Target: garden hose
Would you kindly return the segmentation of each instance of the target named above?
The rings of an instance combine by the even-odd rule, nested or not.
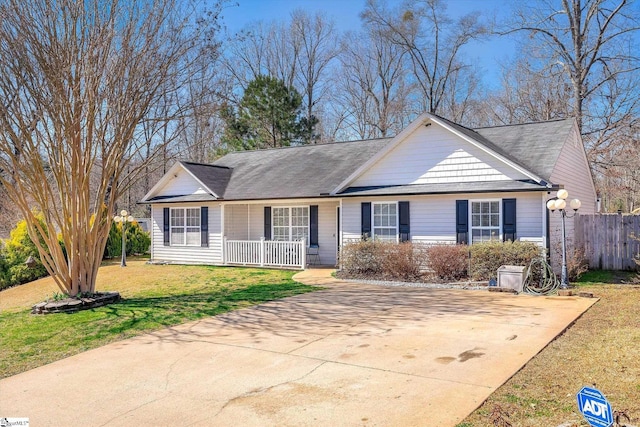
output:
[[[532,260],[527,270],[523,286],[524,292],[535,295],[547,295],[556,291],[559,286],[559,282],[551,267],[544,257],[539,257]]]

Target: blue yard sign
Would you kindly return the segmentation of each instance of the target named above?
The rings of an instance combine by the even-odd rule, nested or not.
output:
[[[580,412],[592,427],[610,427],[613,423],[613,416],[611,406],[602,393],[597,389],[588,387],[584,387],[578,392],[577,397],[578,407]]]

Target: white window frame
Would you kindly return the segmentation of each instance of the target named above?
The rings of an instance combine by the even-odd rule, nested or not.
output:
[[[393,241],[397,243],[399,240],[399,207],[397,201],[381,201],[377,202],[371,202],[371,230],[372,238],[375,239],[377,238],[384,241]],[[395,226],[375,226],[375,206],[379,205],[395,205]],[[387,236],[380,237],[376,235],[376,229],[382,230],[383,229],[395,229],[395,235],[394,239],[389,239],[385,237]]]
[[[170,232],[170,246],[189,247],[197,247],[201,246],[201,238],[202,224],[201,207],[184,207],[176,208],[172,207],[170,210],[170,224],[169,228]],[[197,211],[198,226],[188,225],[188,211],[190,210]],[[183,225],[174,225],[174,217],[173,212],[182,211],[183,219]],[[174,231],[182,230],[183,241],[178,243],[174,242]],[[189,243],[188,234],[196,234],[195,228],[197,228],[197,238],[193,242]]]
[[[292,223],[293,215],[292,217],[293,209],[305,209],[307,221],[305,237],[306,245],[309,246],[310,228],[310,205],[293,205],[291,206],[271,206],[271,235],[273,240],[277,240],[275,230],[277,228],[281,228],[286,227],[288,230],[287,237],[284,241],[292,241],[292,232],[293,228],[302,228],[306,226],[294,226]],[[288,209],[288,225],[282,226],[276,225],[275,216],[276,218],[276,209]]]
[[[468,240],[470,244],[480,243],[488,241],[502,241],[502,218],[503,214],[502,199],[469,199],[469,235]],[[473,221],[474,217],[473,208],[473,203],[494,203],[494,202],[498,204],[498,226],[481,226],[483,225],[474,226]],[[496,234],[491,235],[496,237],[488,240],[484,240],[481,235],[480,241],[474,241],[473,230],[497,230]],[[494,213],[489,211],[488,215],[492,215]],[[482,217],[482,212],[479,212],[480,218]]]

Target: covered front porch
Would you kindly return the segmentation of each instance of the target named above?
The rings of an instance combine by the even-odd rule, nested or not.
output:
[[[227,265],[240,265],[285,268],[303,269],[310,265],[337,265],[339,229],[339,201],[294,200],[286,202],[267,204],[263,202],[243,203],[223,203],[223,263]]]

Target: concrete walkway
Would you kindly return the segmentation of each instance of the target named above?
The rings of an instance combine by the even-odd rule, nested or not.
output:
[[[572,297],[538,297],[474,291],[387,287],[339,282],[329,276],[330,270],[309,270],[297,276],[300,281],[327,286],[325,290],[276,301],[111,344],[0,381],[0,417],[29,417],[32,426],[364,426],[455,426],[597,300]]]

